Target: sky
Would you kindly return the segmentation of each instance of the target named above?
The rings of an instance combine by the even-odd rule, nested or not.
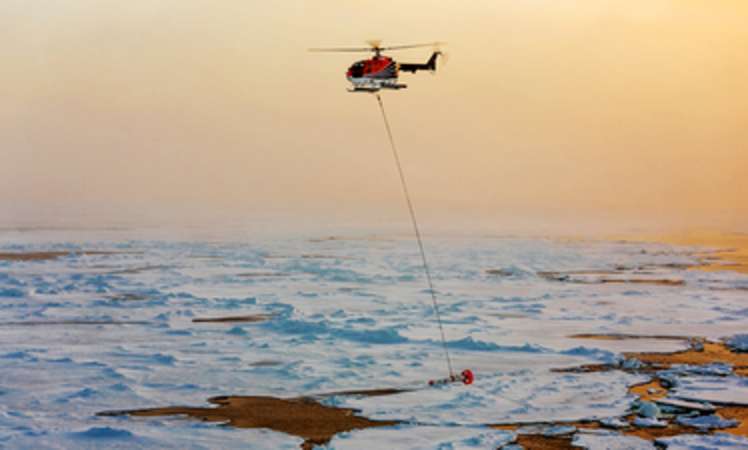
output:
[[[292,228],[308,222],[388,224],[408,219],[376,100],[371,95],[347,93],[346,67],[367,55],[307,53],[309,47],[360,46],[368,39],[383,39],[383,46],[445,40],[449,60],[435,73],[401,74],[409,89],[382,94],[418,212],[425,223],[527,227],[561,224],[571,228],[584,224],[694,226],[748,231],[748,4],[743,0],[597,0],[349,1],[146,0],[5,0],[0,3],[0,157],[0,225],[100,225],[271,220]],[[432,49],[424,48],[391,53],[399,62],[425,62]]]

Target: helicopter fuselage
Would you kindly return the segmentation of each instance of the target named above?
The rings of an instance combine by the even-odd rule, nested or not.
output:
[[[430,59],[425,64],[399,64],[390,57],[378,54],[369,59],[357,61],[349,67],[346,73],[346,77],[353,85],[351,92],[376,92],[382,89],[391,89],[396,90],[406,88],[406,84],[398,83],[399,71],[408,71],[414,73],[419,70],[429,70],[434,71],[436,68],[436,58],[441,53],[437,51],[433,53]]]
[[[385,56],[376,56],[366,60],[358,61],[351,65],[346,73],[346,77],[353,85],[352,92],[376,92],[382,89],[401,89],[407,87],[407,85],[398,83],[399,65],[392,58]]]

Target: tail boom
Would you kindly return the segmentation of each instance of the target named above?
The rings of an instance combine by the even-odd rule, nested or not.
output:
[[[399,70],[401,71],[414,73],[420,70],[426,70],[435,71],[437,58],[441,55],[441,51],[434,51],[434,52],[427,62],[423,64],[413,63],[399,63]]]

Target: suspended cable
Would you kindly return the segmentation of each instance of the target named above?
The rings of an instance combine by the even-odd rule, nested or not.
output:
[[[376,96],[382,116],[389,140],[401,183],[402,188],[410,215],[411,220],[417,241],[424,270],[426,277],[434,311],[437,319],[448,370],[448,374],[450,378],[455,377],[447,345],[436,296],[428,263],[414,209],[403,170],[387,116],[382,101],[381,97],[377,92]]]

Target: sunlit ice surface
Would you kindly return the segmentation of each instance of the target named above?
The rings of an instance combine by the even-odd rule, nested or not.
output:
[[[214,236],[186,240],[168,232],[124,238],[119,231],[63,233],[32,231],[4,234],[0,252],[64,251],[70,254],[47,260],[0,262],[0,447],[79,448],[121,445],[131,447],[215,448],[219,447],[298,448],[301,439],[266,430],[243,430],[179,418],[138,419],[95,416],[99,411],[175,405],[204,405],[209,397],[219,395],[307,396],[331,391],[395,387],[425,387],[428,380],[447,376],[446,362],[415,242],[406,235],[296,236],[218,239]],[[626,351],[675,351],[685,346],[680,340],[581,340],[570,336],[582,333],[612,333],[703,336],[716,339],[746,330],[748,313],[743,303],[748,277],[737,273],[682,270],[683,265],[698,264],[698,248],[651,243],[489,236],[467,237],[427,236],[426,246],[454,370],[472,369],[477,378],[470,387],[457,384],[382,397],[328,397],[326,404],[358,408],[367,418],[404,420],[411,425],[348,433],[335,437],[330,446],[409,448],[436,440],[480,447],[507,441],[506,432],[482,428],[482,424],[603,418],[625,414],[634,399],[627,387],[647,378],[617,371],[594,373],[558,373],[549,369],[615,361]],[[684,281],[681,285],[594,283],[599,275],[578,275],[583,282],[563,282],[541,275],[548,272],[611,271],[648,266],[646,277]],[[259,315],[255,322],[193,322],[198,319]],[[696,397],[714,380],[704,380],[687,392]]]

